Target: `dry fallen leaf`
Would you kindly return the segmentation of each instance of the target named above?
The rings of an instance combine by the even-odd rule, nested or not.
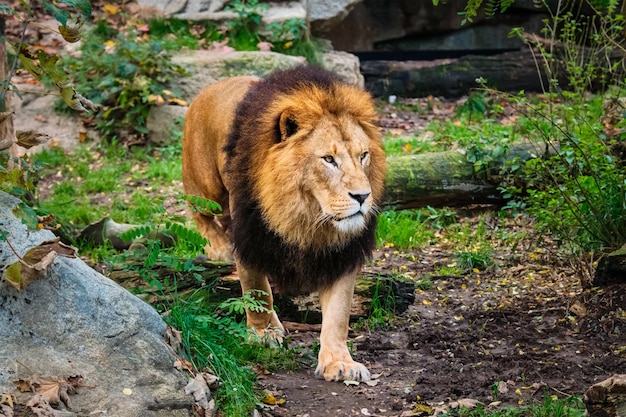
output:
[[[198,374],[185,386],[184,390],[185,394],[189,395],[193,395],[195,401],[197,406],[201,407],[203,410],[207,410],[209,407],[209,399],[211,398],[211,394],[208,386],[203,376]]]
[[[38,394],[32,397],[26,404],[26,406],[33,415],[39,417],[55,417],[59,416],[59,412],[53,408],[45,398]]]
[[[2,394],[0,397],[0,417],[14,417],[14,409],[15,399],[12,394]]]
[[[40,396],[48,403],[52,405],[57,405],[62,402],[69,408],[71,408],[71,401],[68,395],[76,393],[76,389],[81,383],[84,377],[80,376],[72,376],[63,381],[53,377],[46,379],[33,376],[30,384],[34,389],[38,396]]]
[[[29,149],[35,146],[43,144],[49,141],[51,137],[48,135],[35,130],[30,130],[26,131],[16,131],[17,143],[20,146],[24,148]]]
[[[0,112],[0,123],[12,116],[15,113],[11,112]]]
[[[39,245],[28,250],[21,259],[7,267],[2,277],[14,287],[19,290],[23,290],[31,283],[39,278],[42,274],[52,263],[57,256],[62,256],[72,258],[76,257],[77,249],[71,246],[66,245],[60,242],[58,238],[43,242]]]

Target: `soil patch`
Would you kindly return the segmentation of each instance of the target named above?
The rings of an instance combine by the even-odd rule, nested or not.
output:
[[[376,376],[371,385],[324,382],[315,378],[313,365],[292,373],[279,372],[261,376],[260,385],[284,403],[264,411],[267,416],[396,416],[427,415],[416,412],[416,405],[422,402],[434,407],[445,407],[456,401],[475,400],[492,407],[515,406],[543,401],[545,396],[581,396],[588,387],[626,369],[626,285],[584,289],[580,282],[587,282],[582,269],[560,260],[556,244],[547,239],[530,248],[536,236],[520,243],[516,248],[502,247],[495,252],[496,265],[487,271],[477,271],[457,276],[432,276],[433,284],[429,289],[417,289],[415,302],[398,320],[393,329],[350,333],[356,360],[363,361]],[[389,248],[378,250],[374,260],[364,269],[368,272],[395,273],[402,271],[411,279],[419,279],[453,257],[453,249],[436,244],[426,250],[402,252]],[[310,347],[320,334],[299,331],[289,334],[293,344]],[[472,222],[471,217],[460,220]]]

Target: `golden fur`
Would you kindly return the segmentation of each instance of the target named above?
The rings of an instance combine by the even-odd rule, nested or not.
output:
[[[192,215],[201,232],[210,242],[205,251],[214,259],[235,259],[243,291],[259,289],[268,293],[262,297],[272,309],[271,281],[280,291],[293,293],[319,291],[323,317],[321,344],[317,374],[329,380],[351,379],[367,380],[370,374],[363,365],[353,361],[346,347],[350,307],[355,279],[365,258],[369,256],[373,248],[377,205],[382,196],[385,167],[385,159],[378,131],[374,124],[376,114],[369,95],[361,89],[344,83],[334,75],[316,67],[303,66],[273,74],[263,80],[252,77],[235,77],[221,81],[204,89],[190,106],[185,123],[183,138],[183,180],[185,193],[204,197],[219,202],[225,210],[221,218],[199,212]],[[247,312],[248,324],[259,333],[278,337],[283,328],[273,310],[270,314]]]

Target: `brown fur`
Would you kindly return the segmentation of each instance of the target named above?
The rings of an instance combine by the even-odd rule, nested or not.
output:
[[[208,87],[194,100],[187,115],[183,138],[183,181],[186,193],[215,200],[224,206],[224,216],[216,218],[196,212],[192,215],[202,233],[212,242],[206,253],[215,258],[229,258],[232,248],[226,236],[230,235],[243,290],[260,289],[268,294],[262,298],[272,307],[270,281],[283,292],[320,292],[323,316],[320,357],[317,373],[328,379],[368,379],[370,374],[364,366],[353,361],[345,345],[354,280],[363,262],[373,249],[376,220],[376,205],[382,197],[385,161],[378,132],[373,123],[376,115],[369,95],[360,89],[342,82],[334,75],[315,67],[304,66],[274,74],[263,80],[247,77],[230,78]],[[276,314],[248,312],[248,324],[262,334],[270,327],[283,329]]]

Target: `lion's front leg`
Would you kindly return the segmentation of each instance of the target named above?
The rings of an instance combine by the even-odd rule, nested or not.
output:
[[[253,291],[252,295],[256,299],[265,302],[264,306],[270,311],[262,312],[246,310],[247,325],[255,331],[258,336],[270,343],[276,343],[281,344],[284,334],[284,328],[273,308],[273,300],[272,291],[268,280],[265,275],[257,271],[251,270],[242,265],[237,261],[237,268],[243,293]]]
[[[322,327],[320,339],[320,349],[317,368],[315,372],[317,376],[322,377],[328,381],[339,381],[343,380],[366,381],[370,379],[370,373],[364,365],[353,360],[347,347],[347,339],[349,327],[349,319],[356,274],[352,273],[343,277],[331,286],[320,291],[320,302],[322,310]]]

